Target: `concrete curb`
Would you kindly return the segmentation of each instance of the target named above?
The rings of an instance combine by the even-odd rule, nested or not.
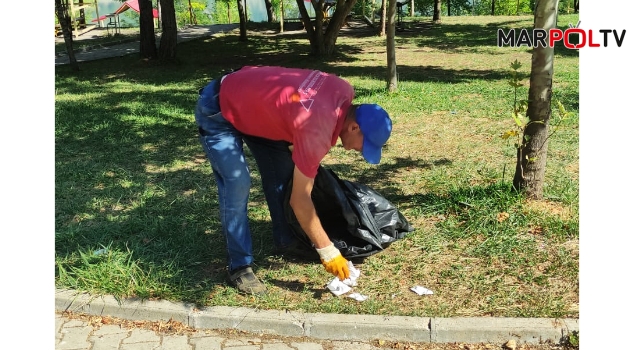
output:
[[[55,294],[55,306],[57,312],[68,311],[93,315],[107,315],[128,320],[165,321],[172,319],[196,329],[234,329],[256,333],[272,334],[286,336],[302,336],[326,340],[346,340],[363,341],[382,340],[430,343],[503,343],[512,338],[521,343],[537,344],[549,341],[556,344],[563,342],[570,333],[579,331],[579,319],[517,318],[498,318],[484,317],[462,318],[441,318],[398,316],[325,314],[269,310],[261,310],[239,307],[216,306],[199,309],[194,304],[165,301],[152,301],[136,299],[118,300],[110,295],[97,297],[71,290],[57,290]]]

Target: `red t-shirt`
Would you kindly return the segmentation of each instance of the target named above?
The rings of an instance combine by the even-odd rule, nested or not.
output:
[[[225,77],[221,85],[219,98],[222,115],[242,133],[267,139],[288,141],[294,145],[292,157],[294,163],[306,176],[314,178],[321,160],[336,143],[347,113],[354,97],[353,87],[346,81],[334,75],[313,70],[264,66],[266,67],[245,67]]]

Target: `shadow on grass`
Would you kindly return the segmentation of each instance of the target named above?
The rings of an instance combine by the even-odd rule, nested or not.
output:
[[[389,181],[385,181],[381,180],[392,178],[399,172],[406,168],[417,168],[429,170],[439,166],[447,166],[452,164],[452,161],[446,158],[430,161],[419,159],[400,157],[394,157],[390,162],[381,164],[376,166],[374,171],[360,168],[360,167],[345,163],[332,165],[326,167],[333,170],[341,178],[345,179],[347,174],[355,182],[360,183],[371,187],[393,203],[404,202],[411,196],[400,195],[401,189],[399,185]]]
[[[184,103],[193,98],[186,90],[151,93],[112,93],[88,102],[60,100],[56,102],[55,221],[55,251],[57,259],[68,272],[104,262],[83,260],[79,251],[89,256],[103,248],[121,252],[130,252],[129,266],[137,265],[146,273],[139,277],[147,280],[151,290],[139,291],[140,297],[163,297],[201,303],[207,296],[211,286],[224,283],[226,256],[218,218],[217,193],[214,179],[198,140],[195,123],[183,116],[192,114]],[[257,260],[261,260],[272,251],[271,226],[267,216],[261,219],[250,220]],[[81,91],[83,86],[69,82],[58,86],[60,90]],[[251,195],[251,202],[263,203],[262,194],[255,189]],[[253,184],[260,183],[256,173],[252,173]],[[162,105],[146,103],[150,100],[163,101]],[[251,210],[260,211],[260,207],[254,205]],[[166,106],[181,106],[176,109]],[[187,296],[180,294],[189,291]]]
[[[287,33],[266,36],[260,35],[249,36],[249,40],[241,42],[235,34],[210,38],[198,39],[179,44],[179,63],[157,68],[163,76],[155,76],[153,82],[161,82],[165,76],[167,81],[183,80],[189,76],[194,79],[204,76],[215,77],[226,71],[246,65],[275,65],[310,68],[331,71],[332,64],[336,62],[352,62],[356,60],[355,55],[362,52],[364,48],[348,43],[343,43],[340,38],[371,36],[377,37],[376,29],[365,26],[360,28],[343,30],[338,38],[336,54],[331,57],[314,57],[309,54],[310,46],[305,32]],[[416,21],[410,23],[411,30],[398,33],[398,48],[405,42],[411,42],[420,47],[427,47],[454,53],[462,53],[472,51],[476,48],[497,46],[497,30],[519,25],[522,21],[512,20],[486,24],[434,24],[429,21],[424,22]],[[435,65],[422,65],[410,66],[400,63],[397,69],[403,73],[402,80],[421,82],[426,81],[465,82],[471,79],[504,79],[506,74],[504,69],[494,70],[453,70],[442,69]],[[387,66],[381,65],[377,67],[344,67],[344,75],[370,76],[384,80]],[[113,63],[109,68],[114,66],[140,68],[162,64],[140,62],[135,54],[126,57],[103,60]],[[567,49],[561,45],[556,47],[556,56],[577,56],[579,51]],[[87,69],[93,69],[104,65],[88,62],[80,64]],[[143,79],[141,75],[137,76],[136,72],[131,71],[126,74],[133,79]],[[56,70],[63,74],[71,71],[66,67],[61,67]],[[385,52],[385,46],[380,45],[381,53]]]
[[[56,68],[55,145],[55,228],[56,232],[55,247],[56,260],[70,271],[86,264],[98,264],[100,259],[83,261],[78,252],[92,254],[104,247],[130,253],[130,261],[136,262],[151,281],[151,290],[139,291],[141,297],[158,297],[204,304],[212,286],[224,284],[226,260],[224,244],[219,228],[216,185],[198,140],[192,115],[198,88],[227,70],[250,64],[265,64],[331,70],[330,62],[307,56],[308,43],[279,39],[252,39],[242,44],[232,37],[197,40],[181,44],[182,64],[168,66],[148,64],[133,56],[83,63],[81,73],[70,73],[66,67]],[[434,215],[444,210],[465,210],[464,199],[480,190],[471,188],[440,196],[427,193],[403,196],[399,185],[381,181],[406,167],[429,169],[451,165],[452,161],[446,158],[431,160],[396,158],[391,164],[382,164],[374,173],[346,164],[331,167],[338,173],[349,174],[358,182],[367,184],[393,202],[407,203],[406,209],[426,208],[426,215]],[[454,71],[431,66],[423,67],[399,66],[412,73],[404,79],[420,82],[435,81],[462,83],[474,79],[504,79],[506,72],[462,70]],[[271,228],[267,211],[253,203],[251,223],[256,263],[265,265],[272,248]],[[371,76],[384,81],[385,68],[368,67],[340,67],[342,75]],[[254,203],[263,203],[258,176],[254,171],[252,178],[254,185],[250,200]],[[273,279],[271,283],[297,292],[303,285]],[[340,60],[354,59],[350,55],[360,49],[354,47],[343,51]],[[129,83],[150,87],[131,92]],[[490,37],[486,34],[471,45],[482,45]],[[378,91],[359,88],[355,93],[367,95]],[[456,28],[460,32],[470,36],[474,28]]]
[[[315,299],[321,299],[322,295],[326,293],[326,289],[321,289],[315,288],[309,289],[307,284],[303,282],[295,281],[284,281],[277,279],[273,278],[269,278],[264,281],[275,286],[279,288],[287,290],[287,291],[300,293],[306,291],[312,292]]]
[[[525,16],[523,20],[510,20],[498,21],[485,24],[436,24],[427,20],[405,22],[405,29],[396,32],[397,46],[410,41],[420,47],[427,47],[453,53],[464,53],[477,52],[478,48],[489,47],[498,47],[498,29],[506,31],[512,28],[518,33],[523,28],[531,34],[533,23],[527,24],[526,20]],[[556,45],[555,56],[578,57],[578,50],[569,49],[562,45]],[[563,31],[570,27],[566,26],[557,26]],[[485,49],[479,49],[482,53],[492,54]],[[574,43],[576,38],[572,38],[569,42]]]
[[[208,164],[197,138],[196,126],[192,120],[188,92],[169,90],[143,93],[112,93],[87,101],[67,101],[63,99],[56,102],[55,221],[55,251],[57,264],[69,272],[100,267],[104,259],[83,259],[79,252],[91,257],[104,248],[123,253],[128,252],[127,263],[136,265],[148,289],[137,286],[136,296],[146,298],[163,298],[205,304],[213,286],[225,284],[226,272],[225,244],[219,228],[216,186]],[[253,212],[251,226],[256,264],[263,266],[276,266],[268,260],[273,247],[268,212],[259,206],[265,201],[259,189],[259,179],[255,170],[252,174],[253,188],[250,199]],[[390,175],[400,167],[432,168],[452,164],[448,159],[428,161],[396,157],[396,164],[382,166],[375,172],[366,172],[345,164],[338,170],[352,173],[359,183],[370,183]],[[401,189],[393,184],[375,189],[395,201],[410,200],[409,196],[399,195]],[[69,81],[59,84],[61,90],[83,91],[83,83]],[[274,279],[271,283],[296,291],[304,286]],[[148,100],[164,102],[149,105]],[[250,168],[256,169],[250,156]],[[102,279],[116,279],[112,274]],[[96,283],[111,283],[103,280]]]

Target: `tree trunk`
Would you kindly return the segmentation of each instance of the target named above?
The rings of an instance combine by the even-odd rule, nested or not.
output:
[[[280,0],[280,31],[281,33],[284,32],[284,1]]]
[[[492,16],[495,15],[495,0],[492,0],[491,9],[491,14]]]
[[[154,30],[153,9],[151,0],[139,0],[140,15],[139,13],[140,21],[140,57],[143,59],[156,59],[157,55],[156,40]]]
[[[397,85],[398,81],[395,51],[395,37],[397,5],[397,0],[389,0],[388,21],[387,19],[388,27],[386,38],[387,64],[387,90],[394,93],[397,89]]]
[[[410,5],[410,17],[414,17],[415,15],[415,0],[411,0]]]
[[[331,18],[326,26],[326,30],[323,31],[323,27],[324,17],[322,9],[324,4],[324,0],[311,0],[311,3],[314,8],[316,15],[316,19],[312,22],[305,6],[305,0],[296,0],[307,35],[311,45],[311,54],[318,56],[331,56],[335,51],[335,45],[340,30],[345,23],[346,19],[357,0],[338,0],[334,8],[335,9]]]
[[[517,15],[518,13],[520,0],[517,0],[516,5],[515,11],[514,15]]]
[[[374,22],[375,22],[376,3],[376,0],[371,0],[372,5],[371,8],[372,9],[371,16],[371,21]]]
[[[449,0],[447,0],[447,16],[451,16],[451,1]]]
[[[240,36],[239,40],[242,41],[246,41],[248,40],[247,35],[247,22],[244,4],[244,0],[237,0],[237,4],[239,16],[240,24]]]
[[[551,112],[554,48],[540,45],[533,49],[527,114],[529,121],[524,130],[523,136],[522,147],[518,149],[516,169],[512,185],[518,190],[523,190],[528,198],[537,199],[542,199],[548,144],[548,124]],[[540,0],[537,4],[535,12],[534,28],[541,28],[547,32],[556,25],[558,0]]]
[[[56,14],[59,23],[62,30],[65,43],[66,50],[69,58],[70,66],[73,71],[80,71],[79,66],[77,61],[75,55],[73,48],[73,42],[71,24],[71,19],[69,15],[69,9],[67,0],[55,0],[55,6]]]
[[[189,24],[194,24],[194,21],[193,16],[194,18],[193,9],[191,4],[191,0],[188,0],[188,6],[189,20]],[[160,1],[162,0],[158,0]]]
[[[85,10],[86,9],[82,8],[79,10],[79,14],[78,23],[79,27],[84,28],[86,27],[86,23]],[[84,3],[83,0],[78,0],[78,6],[81,7],[85,4]]]
[[[441,0],[434,0],[433,23],[441,23]]]
[[[162,31],[159,50],[159,58],[164,61],[171,60],[175,60],[177,56],[177,27],[174,4],[174,0],[159,0],[163,10],[161,14]]]
[[[386,18],[388,10],[387,9],[387,0],[382,0],[380,16],[379,36],[385,36],[386,34]]]
[[[272,0],[264,0],[265,4],[266,11],[267,15],[267,19],[269,23],[273,23],[275,22],[275,18],[274,14],[273,5],[271,1]]]

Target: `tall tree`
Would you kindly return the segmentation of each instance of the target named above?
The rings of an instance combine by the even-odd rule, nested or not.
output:
[[[240,23],[240,36],[239,40],[242,41],[246,41],[248,40],[247,35],[247,23],[246,10],[244,6],[244,1],[242,0],[237,0],[237,4]]]
[[[275,22],[275,19],[273,5],[271,0],[264,0],[266,10],[267,18],[268,22],[271,23]],[[281,0],[280,0],[281,2],[283,1]]]
[[[397,0],[389,0],[388,19],[387,18],[388,28],[386,38],[387,64],[387,90],[394,93],[397,89],[398,80],[397,73],[397,69],[395,51],[395,34],[396,24],[397,4]]]
[[[325,2],[324,0],[310,0],[315,12],[315,20],[312,22],[305,5],[305,0],[296,0],[309,41],[311,45],[311,55],[326,56],[332,55],[335,51],[335,45],[340,30],[346,21],[346,19],[357,0],[337,0],[333,14],[328,22],[326,30],[322,27],[326,21],[323,10]]]
[[[284,32],[284,1],[280,0],[280,33]]]
[[[380,16],[379,35],[381,36],[385,36],[386,34],[386,23],[385,23],[388,10],[387,9],[387,2],[386,0],[382,0],[380,12]]]
[[[197,19],[192,5],[191,0],[188,0],[188,5],[189,19],[189,23],[197,25]],[[174,13],[175,11],[175,6],[174,8]],[[173,4],[172,5],[173,7]]]
[[[523,190],[528,198],[538,199],[542,198],[548,145],[548,124],[551,113],[552,85],[554,56],[554,48],[540,45],[533,49],[532,58],[527,114],[529,121],[524,128],[522,146],[518,148],[516,170],[513,181],[513,186],[519,190]],[[536,3],[534,24],[534,28],[540,28],[547,32],[556,26],[557,16],[557,9],[559,0],[540,0]]]
[[[75,71],[79,71],[79,66],[74,53],[73,47],[72,26],[71,21],[71,17],[69,13],[69,9],[68,0],[55,0],[55,10],[58,21],[62,30],[66,49],[69,59],[71,69]]]
[[[437,23],[441,23],[441,0],[434,0],[433,20],[433,22]]]
[[[174,0],[159,0],[162,8],[161,17],[162,31],[159,50],[159,58],[164,61],[171,60],[175,60],[177,56],[177,27]]]
[[[232,0],[222,0],[223,3],[226,4],[227,24],[231,24],[232,21],[231,16],[231,4]]]
[[[140,12],[139,16],[140,18],[140,57],[144,59],[156,59],[157,55],[156,40],[154,31],[153,8],[151,0],[138,0]]]

